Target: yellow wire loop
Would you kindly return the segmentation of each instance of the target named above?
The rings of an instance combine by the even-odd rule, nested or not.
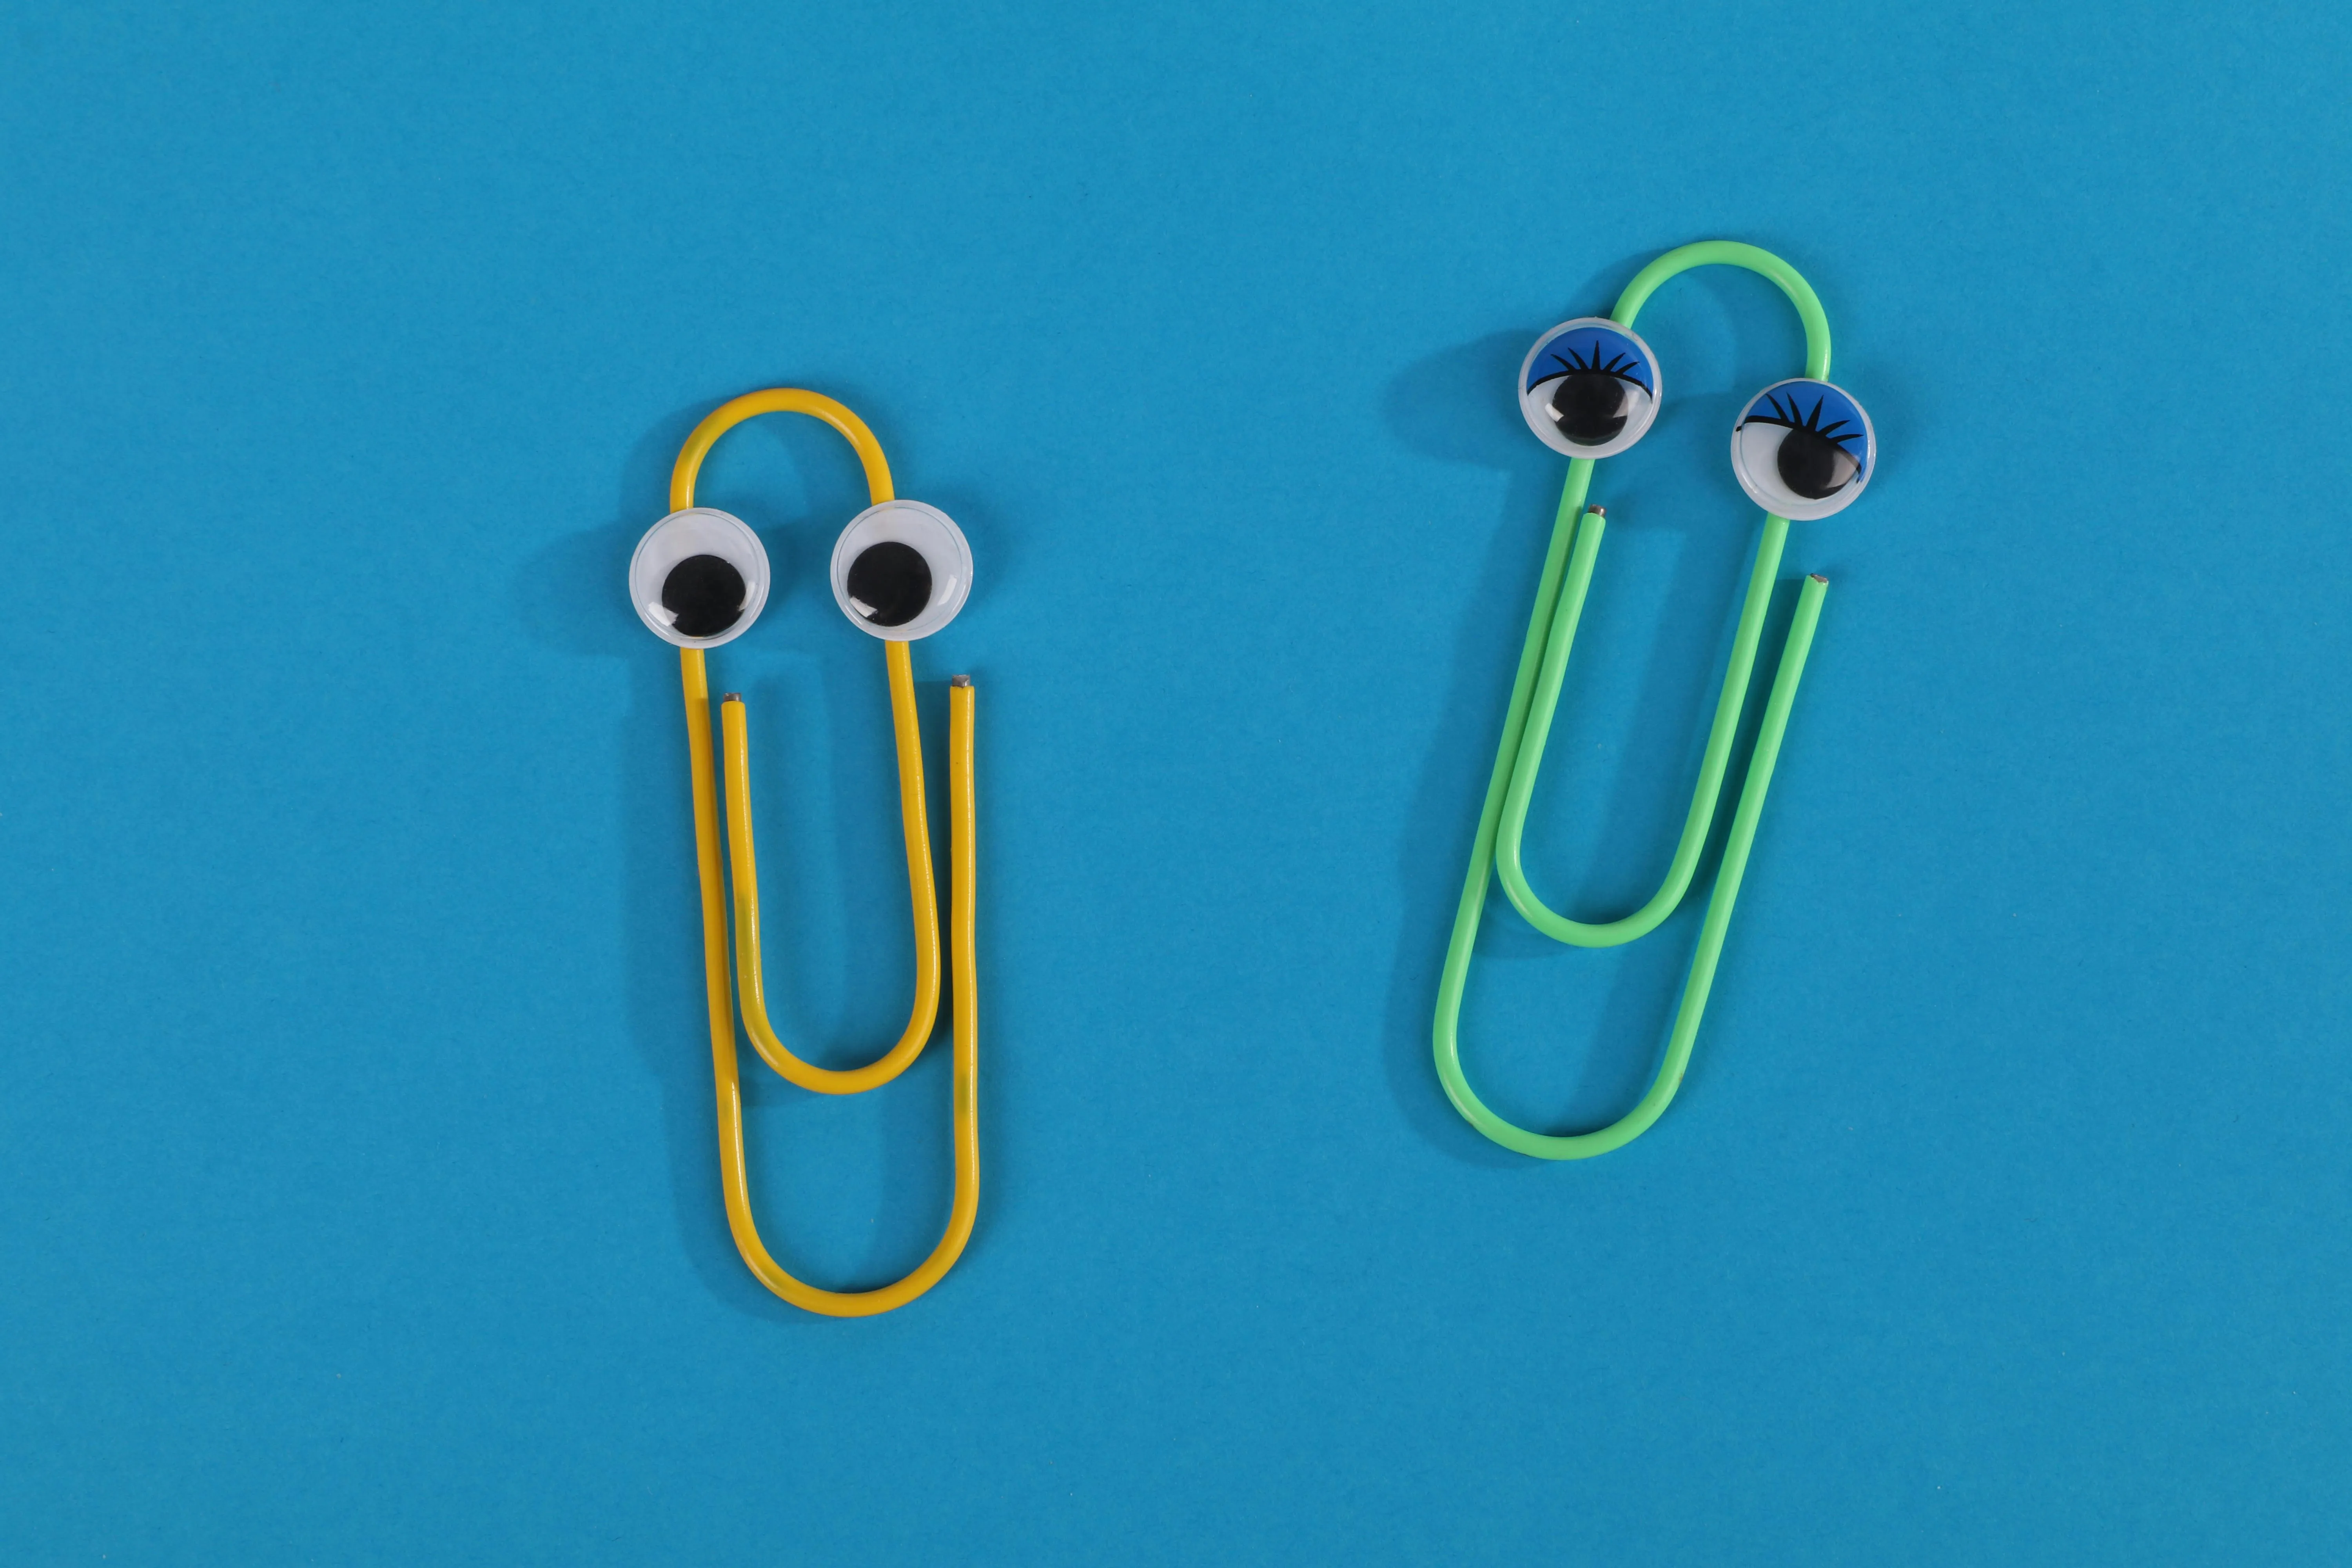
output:
[[[750,1204],[729,950],[725,858],[732,858],[736,952],[745,1026],[762,1058],[789,1081],[822,1093],[856,1093],[889,1082],[921,1053],[936,1020],[940,978],[938,924],[919,729],[908,645],[886,642],[916,944],[916,994],[908,1028],[888,1054],[862,1068],[835,1071],[803,1062],[784,1047],[769,1023],[761,982],[756,862],[751,818],[744,704],[735,696],[723,702],[727,850],[721,851],[719,797],[711,736],[707,666],[702,649],[680,649],[705,951],[706,988],[718,1106],[722,1188],[731,1234],[747,1265],[769,1289],[797,1307],[830,1316],[868,1316],[890,1310],[923,1294],[953,1266],[970,1237],[978,1204],[977,1037],[972,761],[973,688],[959,676],[950,693],[950,945],[954,976],[952,1102],[955,1188],[947,1230],[928,1258],[905,1279],[872,1291],[837,1292],[805,1284],[777,1265],[760,1238]],[[692,508],[698,467],[718,437],[744,419],[767,412],[798,412],[823,419],[845,437],[858,454],[876,505],[893,498],[889,471],[878,443],[856,415],[830,398],[799,389],[771,389],[733,399],[705,418],[688,437],[673,471],[671,510]]]
[[[671,511],[691,509],[700,465],[719,437],[747,419],[770,412],[799,413],[820,419],[839,432],[856,451],[867,480],[871,504],[877,505],[895,498],[888,467],[877,439],[856,414],[833,398],[802,389],[774,388],[744,395],[724,404],[703,419],[689,435],[674,466],[670,493]]]
[[[916,983],[909,1020],[900,1038],[885,1056],[861,1068],[833,1070],[804,1062],[787,1047],[773,1030],[764,1002],[758,879],[749,784],[744,703],[732,694],[720,704],[727,831],[734,896],[736,973],[741,1018],[757,1051],[780,1075],[802,1088],[827,1094],[855,1094],[881,1086],[898,1077],[925,1047],[936,1021],[940,985],[939,938],[925,787],[908,644],[890,641],[887,647],[916,952]]]

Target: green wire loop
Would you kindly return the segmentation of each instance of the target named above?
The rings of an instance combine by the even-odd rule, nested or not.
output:
[[[1715,240],[1692,243],[1663,254],[1638,273],[1621,293],[1610,318],[1628,329],[1658,285],[1685,271],[1706,265],[1728,265],[1752,271],[1776,283],[1797,310],[1807,337],[1806,377],[1826,381],[1830,373],[1831,338],[1825,311],[1811,285],[1787,262],[1762,248],[1740,242]]]
[[[1598,509],[1583,510],[1594,462],[1572,459],[1554,526],[1442,975],[1433,1033],[1436,1067],[1449,1098],[1465,1118],[1493,1142],[1547,1160],[1585,1158],[1622,1147],[1656,1121],[1680,1086],[1704,1010],[1755,830],[1828,584],[1819,576],[1806,581],[1786,640],[1664,1061],[1641,1101],[1620,1121],[1591,1133],[1556,1136],[1528,1131],[1497,1116],[1471,1090],[1459,1062],[1458,1026],[1461,1001],[1492,872],[1499,872],[1507,899],[1539,931],[1574,946],[1606,947],[1632,942],[1655,929],[1685,898],[1711,827],[1788,531],[1788,520],[1768,512],[1688,815],[1664,882],[1643,907],[1615,921],[1580,922],[1549,910],[1528,886],[1520,862],[1525,822],[1606,522]],[[1647,265],[1621,293],[1612,319],[1627,327],[1661,282],[1705,264],[1738,266],[1773,280],[1795,306],[1807,335],[1807,376],[1826,379],[1832,349],[1826,316],[1812,288],[1788,263],[1759,247],[1726,240],[1678,247]]]
[[[1595,948],[1619,945],[1647,934],[1677,908],[1696,869],[1712,822],[1787,535],[1788,520],[1768,513],[1689,811],[1664,881],[1647,902],[1629,916],[1601,924],[1579,921],[1553,911],[1531,890],[1522,868],[1522,842],[1528,805],[1543,760],[1561,685],[1606,520],[1597,509],[1584,515],[1551,625],[1533,702],[1511,774],[1496,845],[1496,868],[1509,900],[1538,930],[1567,944]]]

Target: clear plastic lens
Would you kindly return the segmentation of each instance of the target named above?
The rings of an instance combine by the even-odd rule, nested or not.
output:
[[[1660,386],[1654,354],[1639,336],[1604,318],[1582,318],[1559,324],[1542,335],[1523,362],[1517,382],[1521,409],[1531,429],[1549,447],[1569,456],[1596,458],[1622,453],[1645,435],[1657,412]]]
[[[858,515],[843,532],[833,552],[831,574],[836,603],[852,622],[877,637],[909,642],[931,635],[953,620],[969,595],[972,573],[970,548],[959,528],[943,511],[920,502],[901,500],[882,503]]]
[[[638,542],[627,574],[632,603],[645,626],[664,640],[687,648],[722,645],[748,630],[764,605],[771,578],[767,556],[756,534],[740,519],[714,509],[698,508],[669,514],[653,526]]]
[[[1748,495],[1769,512],[1799,521],[1823,518],[1845,508],[1862,492],[1874,468],[1874,434],[1865,410],[1845,391],[1823,381],[1795,377],[1767,388],[1754,398],[1737,421],[1732,438],[1732,457],[1736,476]]]

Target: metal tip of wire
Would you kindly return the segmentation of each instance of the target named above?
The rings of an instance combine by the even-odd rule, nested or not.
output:
[[[1826,576],[1819,574],[1810,574],[1810,581],[1821,584],[1824,586],[1828,585],[1829,580]]]
[[[1606,511],[1604,507],[1598,505],[1591,505],[1587,508],[1589,513],[1605,518]]]
[[[951,677],[950,685],[959,688],[968,688],[971,686],[971,677],[968,674],[958,674]]]
[[[740,693],[731,691],[723,694],[721,700],[722,703],[729,702],[741,702],[743,699]]]

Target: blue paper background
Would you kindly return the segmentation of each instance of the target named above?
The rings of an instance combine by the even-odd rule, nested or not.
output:
[[[14,7],[0,32],[0,1553],[12,1563],[2314,1563],[2352,1555],[2347,782],[2352,22],[2325,6],[1139,6]],[[1859,506],[1795,531],[1785,568],[1835,583],[1691,1077],[1669,1115],[1627,1152],[1567,1167],[1507,1156],[1455,1118],[1427,1061],[1434,980],[1562,468],[1519,424],[1509,383],[1534,332],[1608,302],[1649,256],[1712,235],[1779,249],[1816,282],[1885,459]],[[820,1321],[769,1298],[733,1256],[718,1199],[674,657],[632,619],[620,582],[680,438],[723,397],[781,382],[840,395],[881,433],[905,489],[960,519],[980,574],[963,618],[917,652],[937,770],[946,675],[980,682],[985,1192],[970,1252],[929,1298],[877,1321]],[[1641,320],[1668,376],[1659,427],[1602,477],[1613,523],[1530,836],[1537,883],[1588,916],[1643,897],[1679,822],[1755,527],[1724,450],[1739,404],[1801,364],[1795,321],[1767,284],[1717,271],[1670,285]],[[762,530],[780,573],[767,617],[714,666],[750,696],[780,1022],[824,1061],[864,1060],[903,1020],[908,949],[877,650],[830,605],[825,553],[862,494],[832,436],[770,419],[722,445],[702,494]],[[1614,954],[1555,949],[1496,902],[1472,981],[1468,1066],[1499,1110],[1550,1129],[1612,1116],[1647,1079],[1697,912]],[[929,1250],[948,1187],[942,1045],[891,1089],[845,1102],[754,1081],[755,1185],[771,1244],[811,1278],[870,1286]]]

